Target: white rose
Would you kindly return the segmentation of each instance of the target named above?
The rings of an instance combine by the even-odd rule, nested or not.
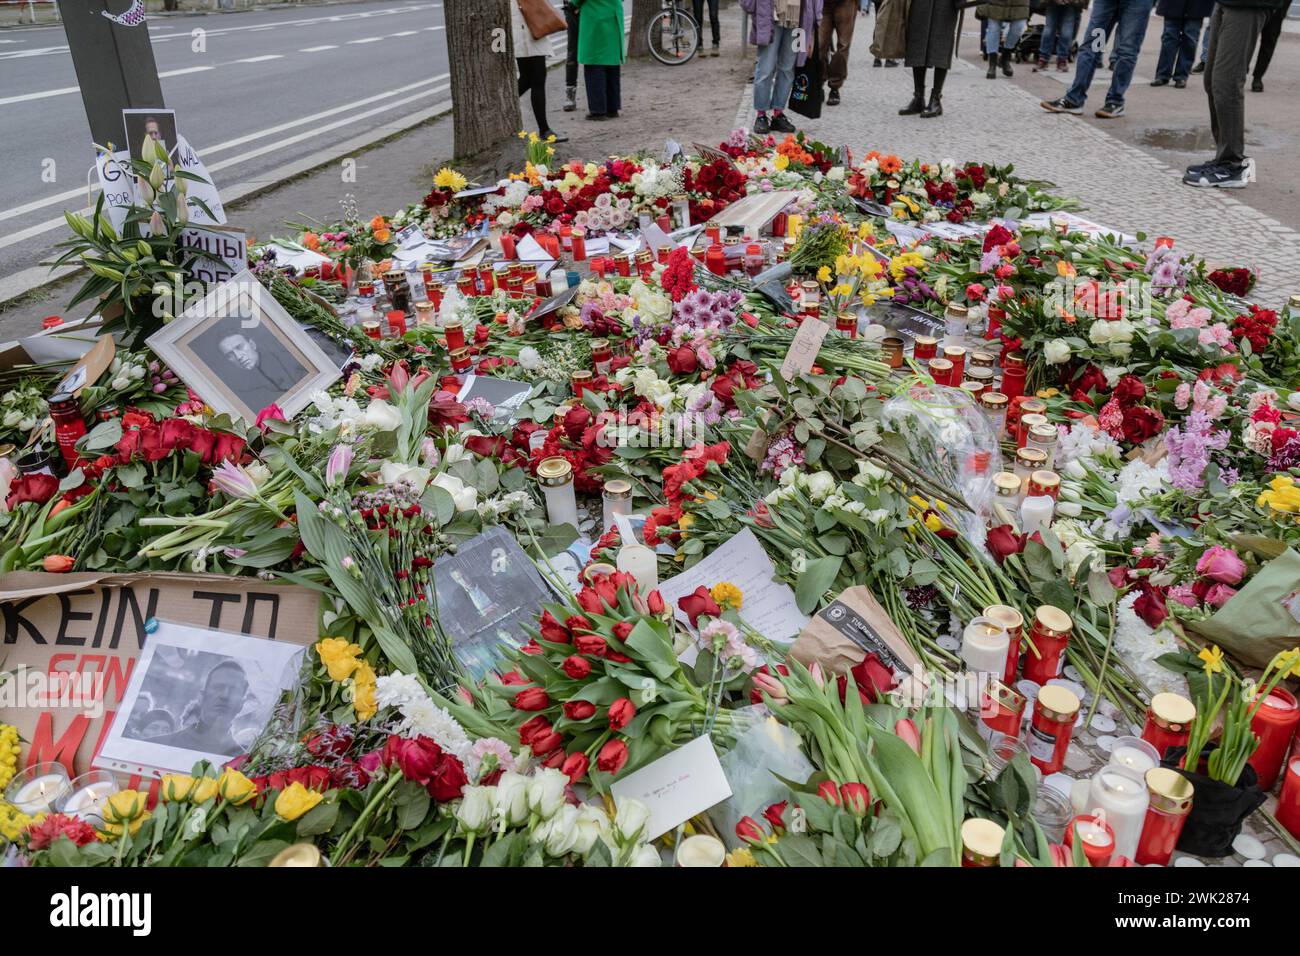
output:
[[[852,481],[856,484],[867,487],[885,480],[888,476],[888,472],[866,459],[859,459],[857,463],[858,473]]]
[[[1089,329],[1089,338],[1095,345],[1103,345],[1110,341],[1112,333],[1112,323],[1106,320],[1097,320],[1092,323]]]
[[[385,485],[391,485],[403,482],[409,483],[418,491],[422,491],[429,482],[430,470],[424,467],[386,460],[381,466],[379,472],[380,482]]]
[[[18,424],[23,417],[21,411],[13,409],[4,414],[3,424],[7,428],[11,428]]]
[[[614,830],[623,842],[630,843],[642,837],[650,816],[649,808],[642,802],[633,798],[626,798],[618,802],[616,815],[614,823]]]
[[[540,353],[534,347],[528,346],[521,349],[518,359],[519,363],[526,371],[532,371],[538,368],[541,363]]]
[[[470,459],[470,452],[461,444],[455,443],[447,446],[443,453],[443,461],[445,465],[450,465],[462,460]]]
[[[456,476],[443,472],[433,478],[432,484],[451,494],[457,513],[474,510],[477,504],[477,490],[473,485],[468,485]]]
[[[489,786],[467,786],[463,788],[461,801],[455,812],[455,817],[464,833],[476,834],[484,832],[492,818],[494,802],[494,788]]]
[[[575,834],[573,852],[583,856],[590,852],[597,840],[609,833],[609,822],[608,817],[602,809],[589,805],[584,805],[578,808],[578,814],[574,830]]]
[[[578,839],[578,825],[579,812],[577,808],[565,803],[549,822],[547,835],[544,844],[546,852],[553,857],[562,857],[573,850]]]
[[[630,863],[631,867],[658,867],[662,865],[662,859],[656,848],[652,845],[646,844],[639,848]]]
[[[1059,338],[1048,341],[1043,348],[1046,364],[1062,364],[1069,359],[1071,352],[1069,344],[1064,340]]]
[[[543,768],[534,773],[527,786],[527,798],[529,809],[545,819],[551,818],[564,803],[565,789],[569,782],[568,776],[558,770],[551,768]]]
[[[372,428],[379,431],[394,431],[402,425],[402,417],[399,411],[385,400],[381,399],[375,399],[365,408],[359,423],[362,428]]]
[[[520,824],[528,819],[527,789],[530,778],[513,771],[506,771],[499,779],[494,792],[494,807],[496,811],[507,824],[514,825]]]
[[[812,501],[822,501],[835,489],[837,484],[833,475],[823,471],[819,471],[808,477],[806,484],[807,491]]]
[[[1300,390],[1298,390],[1290,393],[1287,399],[1287,403],[1292,409],[1300,410]]]

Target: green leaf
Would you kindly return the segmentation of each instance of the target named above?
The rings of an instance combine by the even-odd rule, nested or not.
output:
[[[305,814],[297,821],[297,834],[302,838],[329,832],[334,826],[338,819],[340,807],[337,802],[330,801],[320,803]]]
[[[789,867],[821,867],[825,865],[823,856],[816,842],[808,836],[800,834],[788,834],[780,838],[776,845],[782,857]]]
[[[680,669],[674,652],[671,637],[666,633],[667,625],[662,622],[653,622],[643,617],[633,629],[624,643],[629,650],[633,651],[636,655],[655,676],[662,680],[667,680]]]
[[[114,418],[98,423],[78,444],[87,451],[96,451],[106,449],[115,445],[122,438],[122,429],[120,419]]]
[[[843,557],[833,555],[811,560],[800,575],[796,587],[796,603],[802,613],[811,614],[815,611],[825,594],[835,582],[843,562]]]

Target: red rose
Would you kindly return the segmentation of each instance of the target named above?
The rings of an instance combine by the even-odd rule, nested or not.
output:
[[[213,447],[210,459],[205,459],[205,463],[218,464],[224,461],[236,461],[243,453],[246,444],[245,440],[241,437],[225,433],[217,433]]]
[[[580,442],[584,431],[590,423],[592,416],[590,411],[582,405],[577,405],[570,408],[564,415],[563,424],[566,435],[571,441]]]
[[[580,680],[586,677],[590,674],[592,668],[590,663],[587,659],[577,655],[571,655],[564,660],[562,668],[569,677],[575,680]]]
[[[546,709],[550,704],[550,699],[544,690],[535,687],[526,689],[516,694],[512,705],[517,709],[525,711],[537,711]]]
[[[1169,614],[1164,597],[1160,590],[1150,585],[1147,581],[1143,581],[1141,593],[1133,605],[1133,611],[1151,628],[1157,628]]]
[[[687,614],[692,627],[696,627],[699,616],[720,617],[722,611],[712,597],[708,589],[701,585],[693,593],[678,600],[678,607]]]
[[[551,723],[546,717],[539,715],[530,719],[519,727],[519,737],[521,746],[530,744],[532,739],[541,734],[549,733],[551,729]]]
[[[583,752],[574,752],[566,757],[560,768],[569,778],[571,783],[576,783],[586,775],[589,767],[589,759]]]
[[[696,371],[698,364],[698,359],[695,349],[688,345],[683,345],[668,352],[667,357],[667,363],[671,372],[675,374],[690,374]]]
[[[443,754],[427,784],[427,790],[434,799],[444,802],[456,799],[462,795],[463,789],[469,782],[463,765],[457,757],[449,754]]]
[[[873,704],[883,695],[894,689],[897,684],[892,671],[874,651],[849,670],[859,688]]]
[[[403,739],[394,747],[397,766],[406,779],[423,785],[427,784],[437,768],[442,752],[441,748],[430,738],[421,736],[414,739]]]
[[[59,479],[50,474],[38,473],[20,475],[12,482],[6,501],[10,509],[21,503],[30,502],[44,506],[58,491]]]
[[[1146,387],[1138,377],[1133,375],[1124,375],[1117,383],[1112,393],[1112,397],[1123,407],[1134,403],[1145,397],[1147,391]]]
[[[837,806],[840,804],[840,795],[838,787],[834,781],[828,779],[821,782],[818,787],[817,792],[818,796],[830,804]]]
[[[598,635],[590,634],[584,634],[576,637],[574,643],[575,649],[581,654],[599,657],[604,657],[608,651],[607,642]]]
[[[784,830],[785,826],[783,821],[782,816],[788,805],[788,801],[784,800],[770,805],[764,810],[763,815],[775,830]]]
[[[766,834],[761,825],[751,817],[745,816],[736,824],[735,829],[736,836],[745,843],[761,843],[766,841]]]
[[[986,546],[999,565],[1003,564],[1007,557],[1022,553],[1025,543],[1025,536],[1014,533],[1011,525],[1003,524],[989,529],[986,539]]]
[[[564,703],[562,707],[565,716],[571,720],[578,721],[585,721],[595,714],[596,710],[595,705],[587,701],[579,700],[573,700]]]
[[[854,814],[860,817],[866,816],[871,806],[871,798],[869,790],[863,783],[850,782],[841,785],[839,789],[843,804],[848,809]]]
[[[1145,406],[1135,406],[1124,410],[1121,431],[1125,441],[1135,445],[1140,444],[1160,432],[1164,424],[1164,420],[1161,413]]]
[[[613,702],[610,706],[608,712],[608,721],[611,730],[621,730],[633,719],[636,713],[636,708],[629,698],[623,697]]]
[[[626,744],[621,739],[611,739],[600,750],[597,757],[597,768],[603,772],[613,775],[619,773],[628,760],[628,750]]]
[[[286,775],[286,786],[296,782],[308,789],[323,792],[331,787],[331,774],[329,769],[321,766],[304,766],[289,770]],[[272,779],[277,775],[273,774]]]

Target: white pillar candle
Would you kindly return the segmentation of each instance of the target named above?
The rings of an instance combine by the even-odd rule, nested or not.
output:
[[[1010,638],[1007,631],[989,618],[981,616],[972,620],[963,631],[961,654],[963,660],[970,671],[980,675],[992,675],[1000,679],[1005,670]],[[981,684],[988,678],[981,677]]]
[[[68,815],[75,816],[97,823],[102,821],[102,806],[109,796],[117,790],[116,785],[111,780],[91,783],[71,793],[63,803],[62,812]]]
[[[37,776],[23,784],[8,798],[16,809],[27,815],[34,815],[51,810],[54,802],[68,791],[69,783],[67,775],[52,772]]]
[[[676,862],[679,867],[721,867],[725,859],[726,851],[721,841],[709,835],[699,834],[684,839],[678,849]]]
[[[633,575],[642,593],[647,593],[658,586],[657,559],[654,550],[645,545],[635,542],[622,545],[618,553],[616,561],[618,570]]]
[[[1051,523],[1054,511],[1054,500],[1048,496],[1033,496],[1024,498],[1020,511],[1020,522],[1023,533],[1027,535],[1047,530]]]
[[[1149,797],[1145,781],[1120,768],[1106,767],[1093,777],[1089,790],[1089,796],[1086,813],[1095,813],[1099,810],[1104,811],[1106,820],[1112,828],[1115,838],[1115,854],[1134,859],[1148,807]]]
[[[565,524],[578,528],[579,521],[573,477],[572,467],[566,459],[557,456],[543,460],[538,466],[537,476],[545,497],[549,522],[554,525]]]
[[[1111,751],[1109,765],[1124,770],[1139,777],[1144,778],[1147,771],[1159,765],[1159,757],[1156,748],[1146,741],[1138,737],[1126,736],[1118,739]]]

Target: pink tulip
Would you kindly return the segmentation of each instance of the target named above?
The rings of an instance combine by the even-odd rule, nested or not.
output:
[[[897,721],[894,728],[896,735],[904,741],[918,756],[920,752],[920,736],[915,723],[911,719],[905,718]]]
[[[814,661],[810,667],[809,672],[811,677],[818,687],[825,687],[825,679],[820,664]]]
[[[771,674],[755,672],[752,677],[756,688],[766,694],[774,703],[781,704],[788,703],[788,698],[783,684]]]
[[[332,487],[342,483],[346,478],[353,460],[354,452],[351,445],[341,442],[332,449],[327,461],[325,472],[326,484]]]

